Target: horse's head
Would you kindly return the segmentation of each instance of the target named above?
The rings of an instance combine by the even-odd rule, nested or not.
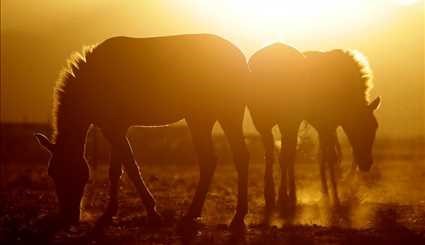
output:
[[[68,223],[74,223],[79,221],[80,211],[80,203],[84,192],[84,188],[89,176],[88,167],[82,153],[83,145],[71,141],[66,144],[60,143],[51,143],[45,135],[38,133],[34,135],[38,141],[44,148],[48,150],[51,155],[48,168],[48,174],[53,180],[55,184],[56,193],[59,204],[61,218],[63,218],[63,222]]]
[[[353,113],[341,124],[349,140],[353,150],[354,160],[356,165],[358,165],[361,171],[369,171],[373,163],[372,150],[373,145],[375,138],[376,132],[378,127],[378,123],[376,118],[374,112],[379,106],[381,102],[380,96],[368,105],[362,106],[362,108],[349,113]]]

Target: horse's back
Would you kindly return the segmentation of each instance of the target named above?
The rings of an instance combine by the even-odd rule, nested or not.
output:
[[[252,73],[252,87],[256,89],[251,98],[249,105],[254,122],[277,120],[281,119],[287,121],[293,118],[300,120],[317,121],[321,122],[333,120],[353,104],[363,103],[369,87],[370,69],[365,58],[357,52],[349,50],[342,50],[338,49],[325,52],[315,51],[310,51],[302,53],[291,47],[283,44],[274,44],[260,50],[255,53],[248,62]]]
[[[113,71],[117,69],[124,69],[128,75],[139,75],[146,79],[159,79],[170,78],[183,80],[188,79],[200,78],[204,79],[209,78],[213,79],[219,77],[225,72],[229,72],[236,69],[236,71],[244,69],[245,58],[239,49],[228,41],[215,35],[205,34],[193,34],[189,35],[184,35],[160,37],[142,38],[118,37],[112,38],[105,41],[98,46],[94,52],[93,56],[101,60],[100,63],[109,68]],[[219,73],[216,69],[220,69]]]
[[[142,124],[154,125],[173,122],[194,113],[212,114],[220,112],[232,107],[244,108],[244,84],[249,72],[245,58],[241,51],[231,43],[217,36],[205,34],[194,34],[164,37],[142,38],[117,37],[109,39],[98,45],[87,60],[93,75],[90,82],[92,91],[99,98],[96,104],[109,104],[109,111],[117,113],[119,117],[128,116]]]

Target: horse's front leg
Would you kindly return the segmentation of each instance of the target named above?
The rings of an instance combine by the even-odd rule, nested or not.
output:
[[[112,217],[116,215],[118,208],[118,193],[121,175],[122,175],[121,162],[118,152],[113,149],[111,155],[111,160],[109,172],[110,185],[109,194],[110,198],[107,207],[105,211],[101,217],[96,223],[101,226],[107,225],[112,221]]]
[[[127,138],[125,136],[120,142],[121,148],[124,155],[124,161],[123,163],[126,171],[130,179],[133,183],[136,189],[140,195],[143,203],[147,211],[148,220],[152,224],[157,225],[161,223],[161,217],[157,210],[156,206],[156,202],[152,194],[146,185],[141,174],[139,167],[133,156],[133,152]]]
[[[320,138],[320,155],[319,166],[321,182],[321,189],[324,196],[325,197],[327,198],[329,193],[328,189],[327,180],[327,173],[326,175],[327,167],[326,169],[327,161],[327,144],[321,136]]]
[[[111,196],[116,198],[118,192],[119,178],[121,174],[121,164],[123,164],[130,179],[141,196],[141,198],[147,210],[148,219],[151,223],[158,224],[162,219],[156,209],[156,203],[151,193],[145,184],[139,170],[139,168],[134,158],[133,153],[124,130],[117,132],[114,130],[105,130],[105,136],[111,144],[112,148],[112,158],[110,175],[111,179]],[[111,210],[113,211],[117,203],[117,201],[111,203]]]
[[[339,205],[339,198],[337,181],[338,177],[338,173],[340,170],[340,166],[338,161],[340,161],[339,154],[337,150],[336,144],[338,144],[336,134],[332,134],[330,140],[330,146],[328,158],[330,175],[333,198],[333,200],[335,205]]]
[[[327,197],[328,193],[326,174],[326,167],[325,169],[326,163],[329,170],[331,189],[332,187],[332,193],[333,199],[336,205],[340,204],[339,203],[338,191],[337,180],[337,175],[338,161],[340,161],[340,154],[338,151],[338,143],[336,134],[336,130],[320,130],[319,134],[321,149],[321,168],[322,190]]]
[[[281,184],[279,192],[279,204],[282,209],[288,204],[293,208],[296,204],[297,197],[296,196],[296,189],[294,168],[294,164],[296,153],[297,141],[298,127],[298,123],[285,126],[279,125],[282,137],[281,150],[280,156],[281,176]]]
[[[335,163],[336,169],[335,167],[336,171],[337,179],[341,179],[342,177],[342,151],[340,143],[338,140],[337,136],[337,132],[335,131],[335,140],[334,148],[336,160],[336,165]]]

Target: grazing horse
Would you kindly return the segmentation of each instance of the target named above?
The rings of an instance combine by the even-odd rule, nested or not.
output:
[[[327,193],[326,174],[326,166],[328,164],[334,200],[338,201],[337,189],[334,168],[340,154],[336,131],[338,126],[342,126],[352,146],[355,161],[361,170],[368,171],[372,164],[372,147],[378,125],[373,112],[380,104],[379,97],[372,102],[368,103],[368,93],[371,87],[371,73],[365,59],[357,52],[353,51],[335,50],[327,52],[307,52],[303,54],[294,48],[279,43],[266,47],[256,52],[249,61],[252,76],[251,80],[255,85],[255,93],[251,93],[248,105],[255,127],[261,135],[265,150],[265,191],[266,211],[270,211],[275,206],[275,193],[273,180],[274,140],[271,130],[273,126],[278,125],[282,138],[282,146],[279,159],[281,170],[281,182],[278,201],[279,207],[285,207],[288,203],[292,208],[296,203],[296,192],[294,174],[294,163],[296,151],[298,129],[301,122],[306,119],[318,132],[321,151],[320,168],[323,192]]]
[[[242,123],[246,103],[242,87],[249,74],[246,59],[239,49],[231,43],[215,35],[203,34],[192,34],[162,37],[144,38],[113,37],[73,57],[59,79],[55,89],[53,107],[53,134],[50,140],[42,134],[35,134],[40,143],[51,152],[48,174],[53,178],[62,216],[66,222],[70,223],[79,221],[80,202],[89,173],[83,154],[87,128],[92,124],[100,128],[111,146],[111,159],[109,172],[110,184],[110,199],[106,210],[99,221],[108,222],[117,213],[119,182],[123,167],[136,188],[147,210],[148,218],[154,221],[160,219],[153,196],[145,184],[126,135],[128,128],[133,125],[148,126],[162,126],[185,119],[192,135],[194,147],[197,153],[200,167],[200,179],[190,207],[183,220],[192,222],[200,215],[216,166],[217,161],[212,142],[212,128],[216,121],[220,123],[229,141],[238,174],[238,200],[236,213],[232,221],[232,225],[243,225],[247,209],[247,179],[249,158],[242,129]]]

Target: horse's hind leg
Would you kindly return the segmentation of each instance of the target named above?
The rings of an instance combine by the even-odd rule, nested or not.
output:
[[[133,152],[126,136],[124,132],[119,133],[121,134],[114,133],[110,131],[106,131],[105,135],[111,143],[112,151],[112,157],[117,160],[114,160],[111,165],[110,175],[111,179],[111,190],[118,192],[118,182],[119,181],[115,182],[115,179],[119,179],[118,172],[121,173],[121,165],[117,165],[122,162],[129,177],[135,186],[140,195],[145,206],[146,207],[149,219],[153,222],[159,222],[160,217],[156,209],[156,204],[154,199],[151,193],[145,184],[133,155]],[[111,191],[112,195],[114,193]],[[113,183],[116,183],[114,186]]]
[[[234,216],[231,223],[231,228],[238,230],[241,228],[245,228],[244,219],[247,213],[248,209],[248,176],[249,154],[245,141],[242,128],[243,115],[243,111],[239,114],[240,116],[239,118],[236,113],[230,117],[225,118],[220,120],[220,123],[228,139],[229,144],[233,155],[233,159],[238,173],[238,198],[236,214]]]
[[[215,171],[217,160],[214,150],[212,139],[212,128],[215,120],[200,119],[196,119],[188,118],[187,123],[191,131],[193,143],[196,152],[198,156],[198,163],[200,167],[200,178],[191,205],[188,210],[183,220],[185,222],[194,222],[194,219],[201,215],[203,205],[212,180],[213,175]]]
[[[274,149],[275,149],[274,144],[274,139],[270,128],[258,130],[261,136],[265,151],[265,165],[264,188],[264,192],[266,211],[267,213],[271,212],[275,205],[275,189],[273,177],[273,173],[274,155],[275,154]]]

